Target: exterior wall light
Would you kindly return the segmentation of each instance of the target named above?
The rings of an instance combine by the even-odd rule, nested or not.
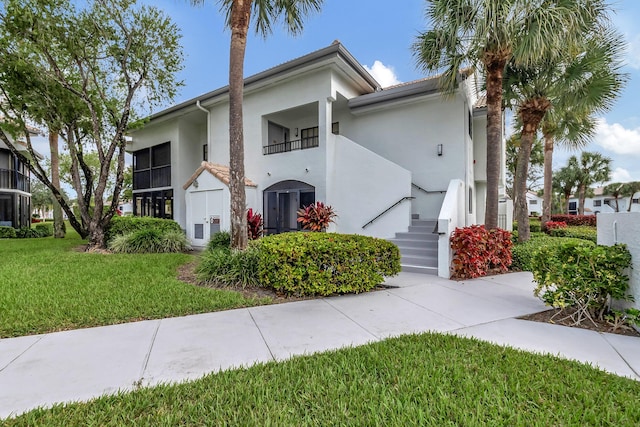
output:
[[[438,156],[442,156],[443,154],[443,144],[438,144],[437,147],[437,154]]]

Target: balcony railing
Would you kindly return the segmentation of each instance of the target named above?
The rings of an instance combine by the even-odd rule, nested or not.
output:
[[[0,169],[0,189],[7,189],[18,190],[30,193],[30,178],[21,173],[13,170]]]
[[[272,144],[263,147],[263,154],[267,155],[306,149],[317,147],[319,146],[319,139],[316,135],[315,137],[304,138],[299,140],[288,141],[280,143]]]

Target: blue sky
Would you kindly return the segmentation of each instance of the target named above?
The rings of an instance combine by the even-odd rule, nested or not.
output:
[[[294,37],[288,34],[279,26],[274,27],[274,33],[266,39],[253,35],[248,42],[244,74],[248,76],[331,44],[335,40],[340,40],[355,57],[374,74],[383,85],[414,80],[425,76],[416,66],[410,48],[416,34],[427,27],[424,16],[425,0],[404,0],[397,2],[378,0],[325,0],[322,11],[307,18],[303,34]],[[613,21],[629,44],[624,71],[631,75],[628,84],[612,110],[601,118],[597,137],[586,149],[590,151],[599,151],[613,160],[613,181],[640,180],[640,2],[636,0],[618,0],[610,2],[614,9]],[[180,77],[185,84],[175,102],[180,102],[227,84],[229,32],[224,29],[222,14],[218,11],[217,2],[209,1],[204,6],[192,7],[187,0],[158,0],[153,3],[167,12],[181,28],[186,66]],[[570,155],[579,153],[556,149],[554,169],[563,166]]]

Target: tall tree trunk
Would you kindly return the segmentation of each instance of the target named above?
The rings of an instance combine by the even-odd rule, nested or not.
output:
[[[485,61],[486,72],[487,110],[487,165],[486,163],[487,187],[485,217],[485,228],[490,229],[497,228],[498,224],[499,190],[501,166],[502,146],[502,98],[503,92],[502,83],[504,68],[507,60],[497,59]]]
[[[526,196],[527,190],[527,179],[532,147],[537,133],[540,122],[551,105],[550,101],[545,98],[535,98],[524,103],[519,109],[519,113],[521,117],[523,125],[518,154],[518,160],[516,169],[515,180],[517,184],[515,191],[515,218],[518,224],[518,242],[524,242],[530,239],[528,208]]]
[[[242,251],[247,245],[246,205],[245,184],[243,128],[243,108],[244,61],[251,10],[251,0],[233,0],[231,11],[231,32],[229,82],[229,123],[230,145],[230,187],[231,247]]]
[[[567,216],[569,214],[570,202],[570,198],[571,192],[567,193],[565,191],[564,195],[565,199],[565,207],[564,211]]]
[[[543,229],[546,229],[545,224],[551,220],[552,202],[552,184],[553,178],[552,165],[554,145],[554,140],[552,135],[544,132],[544,172],[543,195],[543,209],[541,221]]]
[[[579,199],[578,214],[580,215],[584,215],[584,207],[586,196],[586,185],[585,185],[581,183],[579,186]]]
[[[58,144],[59,137],[58,132],[50,130],[49,133],[49,140],[51,168],[51,184],[60,191],[59,160],[59,142]],[[53,206],[54,232],[54,238],[64,238],[66,233],[62,209],[60,204],[54,197]]]

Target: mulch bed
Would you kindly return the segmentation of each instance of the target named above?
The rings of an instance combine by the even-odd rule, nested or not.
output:
[[[561,320],[567,316],[572,312],[564,310],[565,312],[561,313],[562,309],[551,309],[533,314],[520,317],[520,319],[560,325],[579,328],[596,331],[636,337],[640,337],[640,334],[635,329],[625,326],[620,327],[614,330],[612,326],[606,322],[594,319],[595,325],[588,319],[582,321],[580,325],[574,325],[571,318]]]

